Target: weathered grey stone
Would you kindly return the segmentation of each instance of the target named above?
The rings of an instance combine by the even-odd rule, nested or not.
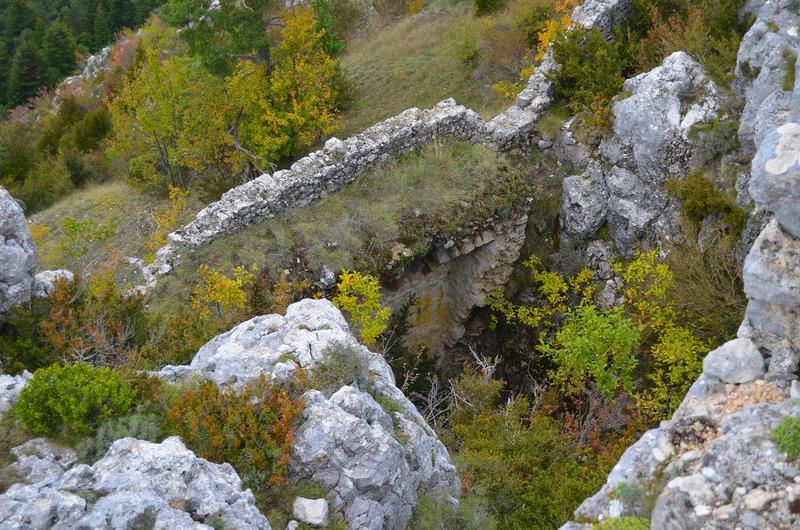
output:
[[[764,359],[752,341],[746,338],[737,338],[726,343],[709,353],[703,361],[703,371],[706,375],[717,378],[726,383],[739,384],[746,383],[762,377],[764,373]]]
[[[790,122],[779,126],[763,140],[752,162],[749,190],[754,200],[763,208],[774,213],[776,220],[786,232],[796,238],[800,238],[800,123]]]
[[[597,27],[606,38],[610,38],[613,27],[622,22],[633,12],[633,4],[631,0],[587,0],[574,9],[571,17],[572,23],[581,25],[587,28],[593,28]]]
[[[15,475],[23,484],[33,484],[44,481],[53,482],[75,463],[77,459],[75,451],[69,448],[58,446],[43,438],[36,438],[26,442],[20,446],[11,449],[11,453],[17,460],[9,466]]]
[[[561,226],[564,233],[573,238],[580,239],[586,239],[594,235],[606,220],[608,208],[608,189],[605,183],[605,176],[599,164],[595,162],[589,165],[585,173],[579,176],[571,176],[564,179],[562,186],[562,201],[560,217]]]
[[[800,474],[794,462],[778,451],[770,435],[772,429],[786,416],[796,416],[800,411],[799,407],[787,402],[751,405],[725,418],[720,427],[718,436],[707,445],[702,455],[668,483],[657,499],[651,522],[652,528],[677,529],[710,528],[719,529],[739,527],[758,528],[794,528],[800,524],[800,516],[791,507],[792,500],[786,493],[796,486],[795,480]]]
[[[294,439],[289,469],[289,481],[311,480],[325,486],[331,509],[342,513],[352,528],[401,529],[410,519],[420,491],[431,492],[446,502],[456,503],[461,485],[446,449],[413,405],[396,386],[391,369],[382,356],[371,352],[356,342],[340,312],[329,301],[308,299],[289,305],[285,316],[269,315],[255,318],[214,339],[201,349],[188,367],[167,367],[158,374],[171,380],[198,376],[236,388],[263,375],[269,378],[286,379],[300,366],[312,373],[335,350],[348,357],[359,370],[329,397],[314,389],[305,394],[306,407]]]
[[[34,284],[34,277],[37,258],[36,251],[28,225],[22,209],[8,192],[0,186],[0,317],[12,307],[30,300]]]
[[[797,273],[800,262],[800,240],[792,238],[782,230],[777,221],[773,220],[764,229],[756,240],[745,261],[743,274],[746,294],[751,299],[792,308],[800,306],[800,277]]]
[[[0,497],[0,528],[56,529],[89,528],[127,529],[139,525],[149,525],[154,528],[207,529],[217,520],[230,529],[253,529],[270,530],[269,522],[256,508],[251,490],[242,491],[240,478],[229,464],[214,464],[198,457],[184,446],[176,436],[158,444],[127,438],[115,441],[103,459],[91,466],[79,465],[71,468],[55,480],[49,477],[33,485],[16,484]]]
[[[36,298],[45,298],[50,296],[55,292],[56,282],[63,281],[70,283],[74,281],[74,275],[71,271],[65,270],[47,270],[36,274],[34,280],[34,287],[32,295]]]
[[[797,28],[800,23],[800,14],[792,5],[791,0],[750,0],[743,10],[756,16],[756,21],[750,28],[743,38],[737,56],[737,77],[735,85],[745,104],[740,120],[739,138],[743,148],[752,150],[758,148],[758,138],[771,128],[769,124],[780,124],[782,119],[786,119],[787,99],[781,94],[786,73],[786,62],[782,55],[782,49],[800,51],[800,39]]]
[[[626,81],[625,88],[629,95],[613,104],[614,118],[613,134],[600,144],[601,160],[590,162],[583,175],[563,179],[561,220],[564,243],[574,245],[593,236],[605,222],[619,254],[629,256],[637,249],[654,247],[680,237],[680,211],[677,201],[667,194],[663,185],[667,179],[684,177],[694,156],[694,145],[688,136],[691,127],[716,117],[718,102],[716,86],[709,79],[702,66],[683,52],[676,52],[665,59],[661,66]]]
[[[688,139],[689,128],[715,117],[718,106],[717,87],[708,77],[703,67],[684,52],[675,52],[664,60],[660,66],[626,81],[624,89],[632,95],[613,103],[614,121],[612,143],[620,143],[624,148],[632,151],[633,156],[628,168],[641,178],[660,183],[667,178],[684,175],[692,154]]]
[[[310,499],[302,497],[298,497],[294,500],[293,507],[293,514],[296,519],[306,524],[319,527],[324,526],[328,523],[328,518],[329,510],[327,501],[324,498],[320,499]]]
[[[30,380],[32,376],[31,372],[26,371],[16,376],[9,375],[0,373],[0,417],[9,410],[19,397],[20,393]]]

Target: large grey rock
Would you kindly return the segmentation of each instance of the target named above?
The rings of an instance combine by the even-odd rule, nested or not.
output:
[[[12,307],[29,301],[34,284],[34,277],[37,259],[36,251],[28,225],[22,209],[8,192],[0,186],[0,317]]]
[[[58,446],[43,438],[36,438],[26,442],[20,446],[11,449],[11,453],[17,460],[8,467],[23,484],[33,484],[43,481],[53,481],[60,477],[65,471],[75,464],[77,459],[75,451],[69,448]]]
[[[800,240],[791,237],[783,231],[777,221],[773,219],[763,230],[755,242],[745,261],[743,274],[746,294],[751,299],[792,308],[800,306],[800,276],[797,268],[800,263]]]
[[[216,337],[200,349],[188,367],[164,367],[158,374],[170,380],[193,372],[220,385],[232,385],[237,388],[249,381],[257,379],[263,374],[270,378],[285,380],[298,368],[312,369],[317,362],[323,359],[328,349],[332,347],[347,347],[360,348],[350,332],[348,324],[340,312],[329,301],[306,299],[289,306],[284,316],[275,314],[255,317]]]
[[[797,29],[800,24],[800,14],[791,0],[750,0],[743,9],[757,18],[743,38],[737,56],[737,77],[735,85],[745,104],[740,119],[739,138],[743,148],[753,150],[759,147],[759,139],[775,125],[789,120],[788,111],[792,108],[792,104],[782,92],[786,71],[786,62],[782,54],[783,49],[792,50],[796,53],[800,50],[800,36]]]
[[[566,177],[562,185],[562,198],[560,222],[564,233],[571,237],[581,239],[587,239],[594,235],[606,221],[608,209],[608,188],[605,183],[605,175],[599,163],[592,163],[582,175]]]
[[[630,0],[587,0],[575,8],[572,14],[571,19],[573,24],[578,24],[588,28],[598,28],[605,37],[609,39],[613,27],[624,21],[633,12],[633,2]]]
[[[746,338],[739,338],[728,342],[709,353],[703,361],[703,373],[708,376],[715,377],[726,383],[740,384],[749,382],[764,376],[764,359],[752,341]]]
[[[632,159],[610,160],[616,164],[623,164],[641,178],[658,184],[667,178],[683,176],[693,152],[687,138],[691,127],[704,122],[715,116],[718,106],[717,86],[711,81],[701,65],[684,52],[675,52],[665,59],[660,66],[626,81],[623,89],[631,95],[614,103],[613,108],[614,117],[613,136],[600,148],[608,153],[632,150]]]
[[[28,383],[32,377],[31,372],[25,371],[17,376],[13,376],[6,374],[0,374],[0,419],[6,411],[7,412],[18,399],[21,391]]]
[[[565,244],[574,245],[593,237],[605,222],[617,251],[630,256],[636,249],[654,247],[679,237],[681,217],[678,202],[667,194],[663,186],[667,179],[684,178],[696,153],[689,133],[692,127],[715,118],[719,106],[717,89],[700,64],[683,52],[675,52],[664,60],[661,65],[625,82],[625,90],[629,95],[613,104],[614,117],[613,134],[599,145],[601,158],[590,163],[583,175],[564,178],[562,189],[561,223]]]
[[[273,379],[289,379],[296,368],[302,367],[312,374],[333,355],[346,355],[355,372],[328,396],[313,389],[305,394],[306,406],[293,443],[289,471],[289,481],[311,480],[324,486],[332,510],[343,514],[351,528],[403,529],[410,519],[420,492],[429,492],[450,503],[457,503],[461,485],[446,449],[413,405],[396,386],[391,369],[382,356],[371,352],[356,341],[341,314],[329,301],[308,299],[290,305],[284,316],[270,315],[255,318],[214,339],[202,348],[189,366],[167,367],[158,373],[163,377],[175,380],[187,377],[205,377],[221,385],[230,385],[236,388],[263,375]]]
[[[0,527],[61,530],[77,528],[124,529],[139,527],[207,530],[219,523],[230,529],[254,529],[269,530],[270,524],[256,508],[251,490],[242,491],[240,478],[229,464],[214,464],[198,457],[184,446],[176,436],[157,444],[128,438],[115,441],[103,459],[91,466],[83,465],[74,466],[56,479],[49,477],[32,485],[14,484],[0,499]]]
[[[800,408],[788,401],[781,403],[751,405],[725,418],[720,425],[718,436],[702,449],[700,457],[681,466],[673,466],[674,476],[658,496],[652,516],[651,527],[670,530],[702,528],[715,529],[742,528],[796,528],[800,523],[800,515],[793,507],[800,499],[800,487],[797,482],[800,473],[795,462],[779,451],[770,436],[771,431],[784,417],[800,415]]]
[[[774,213],[776,220],[786,232],[796,238],[800,238],[800,122],[789,122],[778,127],[767,136],[761,144],[752,162],[749,189],[751,196],[761,207]]]

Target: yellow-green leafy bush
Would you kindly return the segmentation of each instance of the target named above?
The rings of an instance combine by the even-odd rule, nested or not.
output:
[[[109,368],[96,368],[84,363],[76,363],[68,366],[53,365],[36,371],[29,384],[24,388],[14,409],[19,418],[29,427],[34,434],[49,436],[63,435],[68,438],[83,436],[89,434],[102,422],[110,418],[126,413],[133,404],[135,393],[119,372]]]
[[[339,309],[345,313],[351,323],[357,331],[362,342],[369,347],[375,346],[378,337],[385,329],[391,314],[390,309],[382,306],[380,300],[380,286],[378,281],[374,276],[364,275],[356,271],[342,271],[337,287],[339,293],[333,298],[333,302]]]

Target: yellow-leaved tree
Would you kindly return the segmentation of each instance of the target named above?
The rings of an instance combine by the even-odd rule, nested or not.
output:
[[[325,29],[319,29],[310,7],[299,9],[284,15],[285,27],[281,32],[280,43],[273,51],[273,62],[271,72],[263,62],[240,61],[232,75],[227,80],[227,94],[235,109],[232,128],[234,146],[247,161],[258,167],[262,167],[283,157],[290,156],[311,145],[320,135],[332,131],[336,118],[335,78],[338,65],[337,61],[327,54],[322,44]]]
[[[171,187],[187,189],[195,178],[215,162],[223,160],[231,142],[227,133],[230,111],[224,92],[224,83],[202,68],[195,59],[183,56],[162,57],[158,49],[149,49],[144,51],[144,59],[134,75],[127,79],[119,93],[109,104],[113,119],[112,154],[128,159],[131,178],[148,186],[166,192]]]
[[[358,331],[361,340],[367,347],[374,347],[379,336],[386,329],[391,313],[390,309],[381,305],[380,296],[380,285],[376,278],[370,275],[365,275],[355,271],[343,271],[340,276],[337,295],[332,300],[335,306],[346,314],[351,325]]]

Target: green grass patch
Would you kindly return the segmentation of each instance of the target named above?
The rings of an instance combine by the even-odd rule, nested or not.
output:
[[[451,5],[445,2],[440,8],[421,15],[402,18],[385,29],[363,38],[350,45],[342,59],[342,67],[355,92],[355,102],[343,115],[337,136],[344,137],[354,134],[380,121],[411,107],[427,108],[448,97],[454,97],[458,102],[485,114],[494,114],[508,103],[489,88],[490,83],[482,83],[475,79],[467,63],[478,54],[480,43],[474,41],[476,28],[472,27],[472,35],[464,35],[464,26],[475,24],[470,3],[460,3]],[[465,46],[472,51],[464,55]]]
[[[451,140],[441,140],[365,174],[332,195],[301,208],[293,208],[283,214],[212,242],[193,253],[187,253],[174,273],[162,279],[153,297],[154,310],[174,311],[182,304],[190,285],[196,281],[196,272],[200,264],[225,269],[238,265],[266,267],[271,276],[275,277],[285,270],[314,280],[325,265],[333,271],[348,269],[383,276],[399,242],[407,249],[426,249],[424,242],[457,234],[473,221],[509,219],[527,195],[528,183],[520,172],[508,167],[506,159],[485,148]]]
[[[65,219],[70,218],[82,221],[91,220],[98,225],[110,225],[114,227],[114,233],[110,240],[102,244],[100,259],[109,258],[111,252],[121,256],[143,257],[146,253],[145,243],[152,232],[157,228],[152,214],[167,207],[168,203],[166,199],[154,196],[120,181],[116,181],[88,187],[74,192],[48,208],[34,215],[30,219],[40,259],[44,268],[52,269],[63,268],[65,264],[62,247],[66,242],[63,224]],[[199,201],[193,201],[190,210],[198,209]]]
[[[800,455],[800,417],[785,417],[771,432],[770,438],[776,443],[779,450],[783,452],[792,459],[797,459]]]

